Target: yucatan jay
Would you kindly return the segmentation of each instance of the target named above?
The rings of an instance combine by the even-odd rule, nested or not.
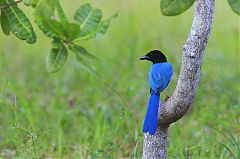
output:
[[[152,50],[154,51],[151,51],[145,55],[140,57],[140,60],[147,60],[152,62],[153,63],[151,66],[149,73],[150,93],[150,97],[146,114],[144,121],[143,127],[143,131],[144,133],[148,132],[150,135],[154,135],[156,133],[157,127],[158,116],[158,112],[160,101],[160,95],[163,91],[168,85],[173,74],[173,72],[172,65],[168,62],[166,57],[161,51],[157,50]]]

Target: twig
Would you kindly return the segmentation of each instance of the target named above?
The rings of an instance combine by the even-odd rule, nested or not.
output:
[[[29,135],[29,136],[31,140],[34,153],[34,157],[31,155],[33,154],[29,152],[29,153],[31,156],[31,158],[36,158],[35,159],[37,158],[36,148],[34,138],[34,132],[33,134],[32,130],[30,126],[29,131],[25,130],[19,126],[19,123],[17,123],[17,125],[16,123],[14,127],[19,130],[23,132],[28,135]]]
[[[35,158],[37,158],[36,151],[35,144],[32,132],[31,134],[31,138],[32,144],[34,150],[34,154]]]

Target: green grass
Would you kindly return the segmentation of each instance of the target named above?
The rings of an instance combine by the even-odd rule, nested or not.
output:
[[[92,66],[102,78],[96,77],[88,72],[71,54],[66,64],[62,70],[54,74],[47,73],[44,62],[46,56],[50,50],[50,41],[44,37],[42,33],[37,32],[38,42],[34,45],[28,45],[12,36],[7,37],[0,33],[0,141],[0,156],[5,159],[7,155],[23,158],[46,158],[50,156],[54,158],[71,158],[75,159],[84,158],[141,158],[143,133],[141,129],[147,103],[149,90],[147,76],[150,63],[139,62],[137,58],[152,49],[160,48],[166,54],[169,60],[173,65],[175,74],[167,90],[169,94],[173,92],[177,81],[181,59],[182,46],[186,39],[192,22],[193,7],[185,13],[176,17],[165,17],[161,15],[159,8],[159,1],[128,1],[92,0],[92,5],[103,9],[104,15],[108,16],[119,10],[119,15],[103,38],[82,43],[88,50],[98,57],[97,61],[90,61]],[[194,104],[185,117],[176,123],[172,124],[169,130],[168,151],[169,158],[203,158],[220,159],[231,158],[236,159],[240,157],[239,147],[240,143],[240,95],[239,84],[240,76],[239,55],[240,51],[239,30],[239,17],[232,12],[226,1],[217,1],[213,27],[210,39],[205,54],[198,91]],[[66,2],[65,8],[69,16],[80,5],[79,1],[75,0],[70,4]],[[119,93],[121,98],[102,82],[102,80],[107,83]],[[26,12],[32,13],[27,7]]]

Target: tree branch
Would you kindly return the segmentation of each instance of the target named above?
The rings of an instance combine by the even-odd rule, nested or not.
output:
[[[177,85],[175,90],[172,96],[167,101],[162,103],[160,107],[159,122],[162,125],[166,124],[170,124],[176,121],[186,114],[187,111],[192,104],[197,90],[200,75],[202,60],[211,30],[212,23],[214,12],[214,6],[215,0],[196,0],[194,15],[192,26],[188,37],[187,41],[183,47],[183,52],[181,68],[179,77]]]
[[[183,51],[181,68],[179,77],[177,85],[173,94],[166,102],[162,102],[160,107],[159,114],[159,126],[158,130],[156,134],[152,136],[148,134],[144,134],[144,141],[143,154],[142,158],[145,159],[159,158],[162,159],[166,158],[166,153],[160,157],[160,152],[166,152],[166,146],[167,140],[166,135],[167,131],[166,127],[167,127],[172,123],[178,120],[185,115],[188,110],[192,104],[194,100],[198,86],[201,68],[202,60],[207,43],[211,30],[214,12],[215,0],[196,0],[195,6],[194,15],[192,26],[187,40],[183,47]],[[166,139],[164,140],[159,140],[157,139]],[[161,133],[165,131],[166,133]]]

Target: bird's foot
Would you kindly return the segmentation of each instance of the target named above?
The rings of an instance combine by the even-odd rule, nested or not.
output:
[[[166,101],[171,97],[164,91],[162,92],[165,94],[165,98],[164,101]]]

